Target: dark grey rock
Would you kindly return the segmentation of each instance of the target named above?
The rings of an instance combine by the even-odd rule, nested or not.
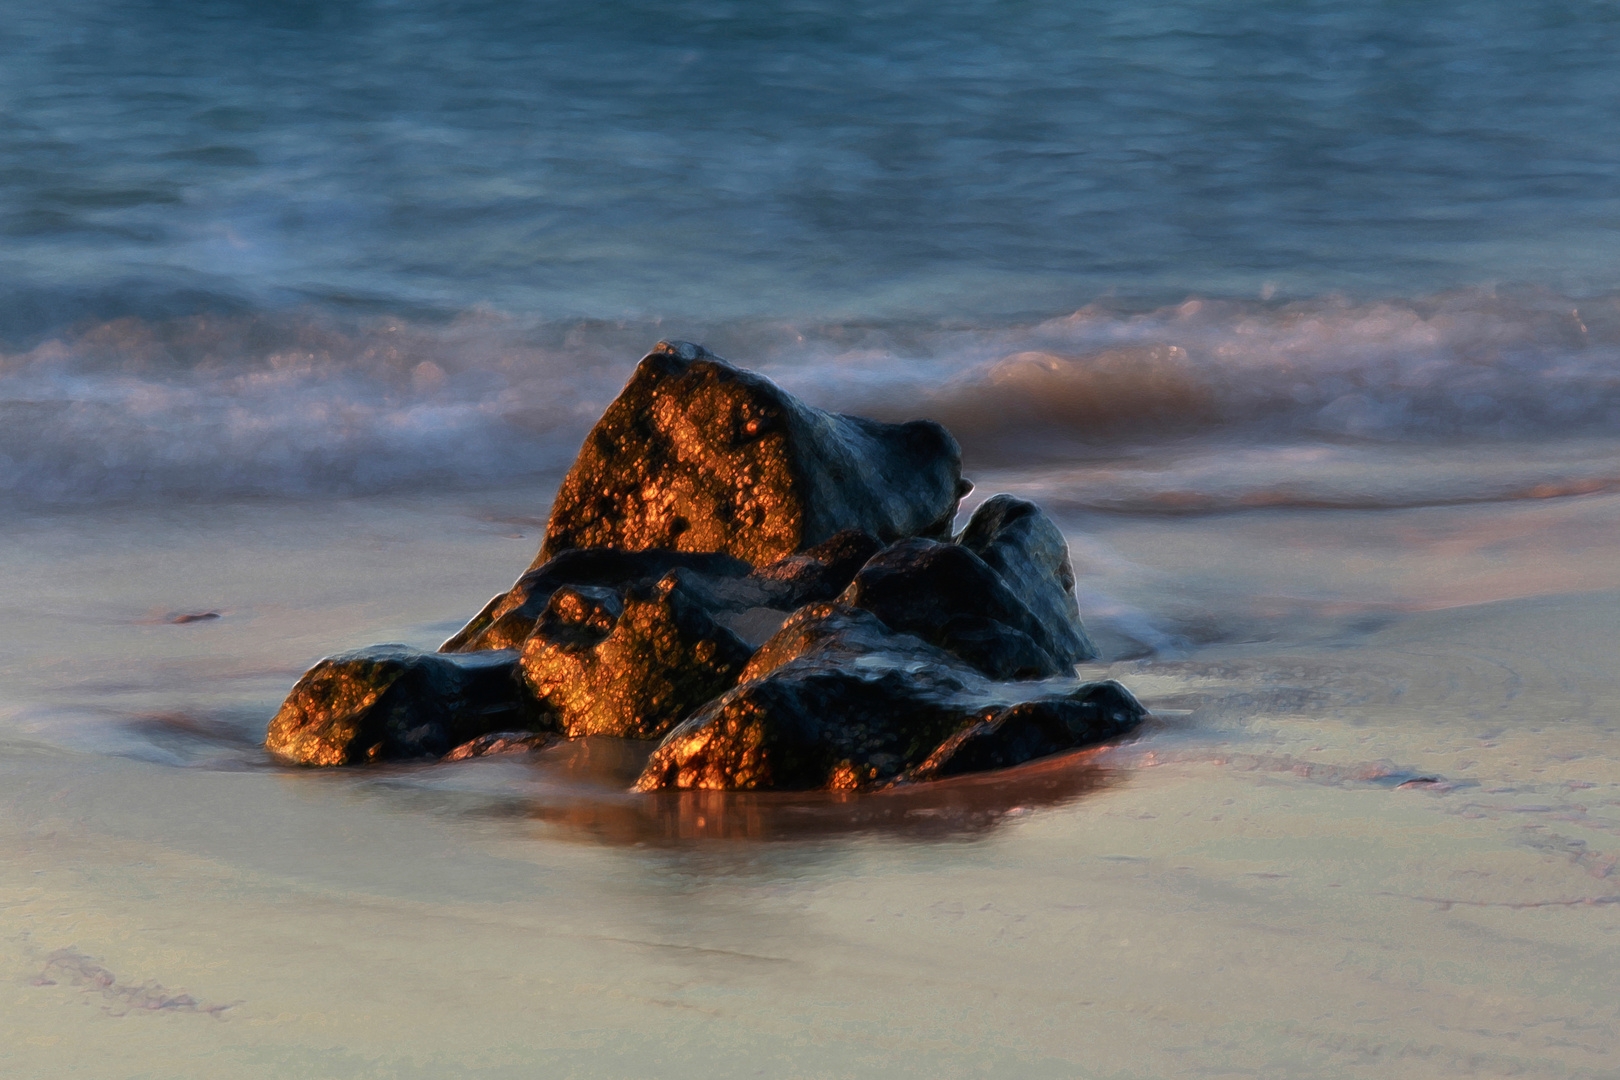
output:
[[[748,577],[752,570],[748,564],[727,555],[660,550],[626,551],[611,549],[572,550],[524,573],[508,592],[494,597],[478,615],[439,648],[441,652],[461,652],[495,648],[519,648],[529,635],[557,589],[564,587],[608,587],[620,591],[657,582],[672,570],[682,569],[709,581]]]
[[[669,733],[636,784],[643,791],[671,788],[754,789],[869,789],[914,779],[929,779],[975,768],[998,768],[1117,736],[1134,728],[1146,713],[1118,684],[997,683],[948,653],[912,635],[894,631],[869,611],[826,602],[800,610],[751,660],[738,686],[701,709]]]
[[[1100,653],[1083,626],[1075,593],[1075,577],[1066,540],[1053,520],[1035,503],[1007,494],[996,494],[977,508],[955,542],[978,555],[1035,616],[1048,635],[1043,645],[1064,666],[1096,659]]]
[[[963,546],[918,538],[901,541],[883,550],[862,567],[840,598],[843,603],[871,611],[891,628],[914,634],[960,657],[994,679],[1035,679],[1073,672],[1052,651],[1055,643],[1035,615],[979,556]]]
[[[266,747],[286,760],[309,765],[347,765],[393,759],[436,756],[491,730],[531,728],[541,723],[518,679],[518,653],[508,650],[458,654],[423,653],[401,645],[380,645],[323,659],[299,680],[268,728]]]

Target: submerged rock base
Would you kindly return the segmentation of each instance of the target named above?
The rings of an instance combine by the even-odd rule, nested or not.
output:
[[[1055,524],[1033,503],[1003,494],[984,502],[954,539],[948,531],[967,484],[953,437],[932,421],[892,424],[827,413],[689,343],[659,343],[592,431],[556,499],[540,555],[509,591],[494,598],[435,654],[384,645],[323,660],[301,679],[270,726],[266,747],[288,760],[313,766],[441,756],[451,760],[535,750],[551,739],[596,735],[662,741],[635,788],[863,790],[1006,767],[1126,734],[1146,713],[1118,682],[1078,683],[1074,665],[1098,657],[1080,617],[1067,545]]]

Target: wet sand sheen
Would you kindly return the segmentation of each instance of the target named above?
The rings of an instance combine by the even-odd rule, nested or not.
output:
[[[1602,495],[1501,506],[1354,512],[1279,511],[1190,519],[1076,518],[1069,524],[1093,625],[1117,658],[1159,634],[1160,653],[1085,669],[1123,679],[1160,717],[1132,744],[898,797],[627,797],[617,783],[636,753],[605,742],[521,758],[328,774],[270,768],[252,745],[281,692],[318,652],[379,639],[429,644],[526,562],[536,539],[493,519],[535,512],[530,494],[485,499],[233,507],[40,519],[6,525],[5,734],[0,754],[0,968],[7,982],[0,1061],[8,1074],[423,1076],[466,1075],[963,1076],[1396,1075],[1603,1076],[1620,1050],[1613,993],[1620,911],[1619,667],[1611,630],[1620,587],[1620,498]],[[177,624],[157,617],[206,611],[221,618]]]

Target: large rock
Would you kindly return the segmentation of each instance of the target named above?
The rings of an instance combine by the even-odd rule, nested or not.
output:
[[[734,684],[753,651],[682,591],[673,572],[649,588],[630,588],[625,596],[607,587],[565,586],[555,590],[522,652],[522,674],[531,691],[569,736],[602,735],[643,739],[660,738],[687,715]]]
[[[1113,682],[1077,685],[997,683],[916,636],[893,631],[869,611],[832,603],[810,606],[795,615],[751,660],[739,685],[674,728],[654,754],[636,785],[642,792],[664,788],[757,789],[870,789],[898,782],[936,778],[971,769],[1007,767],[1037,757],[1094,743],[1129,731],[1141,721],[1145,711],[1124,689]]]
[[[596,548],[724,553],[759,567],[817,544],[846,529],[861,529],[886,543],[906,536],[946,536],[963,489],[958,444],[942,426],[929,420],[895,424],[830,413],[805,404],[761,376],[738,369],[690,342],[662,342],[641,362],[632,378],[590,433],[555,499],[536,567],[567,550]]]
[[[868,534],[848,529],[811,548],[755,570],[740,560],[724,554],[648,550],[584,549],[568,551],[525,573],[510,591],[492,599],[478,615],[440,647],[446,653],[522,646],[557,590],[564,587],[608,587],[625,596],[630,590],[648,587],[673,572],[688,597],[696,601],[721,622],[755,642],[769,637],[789,613],[807,603],[835,598],[881,545]],[[749,625],[768,628],[761,636],[750,636]]]
[[[321,660],[298,681],[268,728],[266,746],[274,754],[299,764],[333,766],[438,755],[490,731],[533,727],[538,720],[518,679],[518,653],[510,650],[451,655],[419,652],[402,645],[379,645]]]

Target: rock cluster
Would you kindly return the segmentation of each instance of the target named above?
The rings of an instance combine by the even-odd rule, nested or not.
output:
[[[689,343],[657,345],[591,432],[557,496],[536,563],[434,654],[383,645],[323,660],[300,680],[269,727],[267,747],[285,759],[309,765],[345,765],[413,757],[462,758],[535,749],[551,738],[599,735],[661,741],[637,788],[866,789],[1003,767],[1118,736],[1138,725],[1145,711],[1119,683],[1076,683],[1075,665],[1098,655],[1081,622],[1066,542],[1037,505],[1003,494],[984,502],[955,537],[949,532],[963,494],[959,448],[944,427],[930,421],[890,424],[825,412]]]

